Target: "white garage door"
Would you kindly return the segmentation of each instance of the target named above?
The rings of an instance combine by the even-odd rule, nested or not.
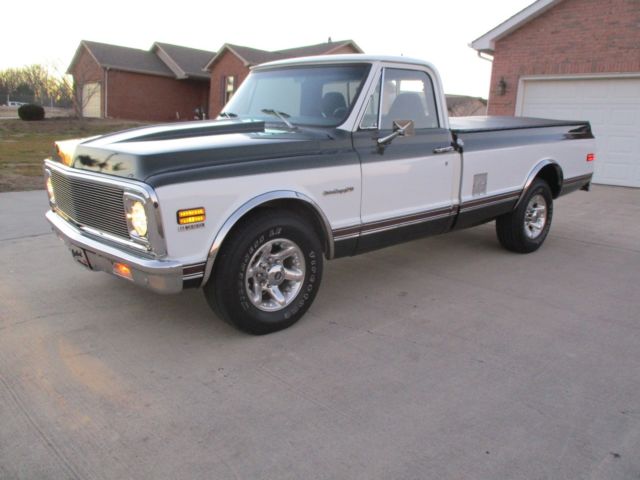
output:
[[[595,166],[594,183],[640,187],[640,78],[598,78],[596,79],[579,79],[557,80],[528,79],[523,80],[516,115],[573,120],[590,120],[597,143],[597,153]]]
[[[93,118],[97,118],[101,117],[101,85],[98,83],[87,83],[83,85],[82,94],[82,111],[84,117]]]

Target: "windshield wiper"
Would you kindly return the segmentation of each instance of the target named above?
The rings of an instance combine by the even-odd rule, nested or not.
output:
[[[238,115],[234,113],[230,112],[222,112],[218,115],[221,117],[231,118],[235,118],[239,116]]]
[[[288,119],[290,115],[284,112],[277,111],[273,109],[262,109],[262,112],[266,114],[273,115],[277,117],[290,128],[292,129],[296,129],[297,127],[292,124]]]

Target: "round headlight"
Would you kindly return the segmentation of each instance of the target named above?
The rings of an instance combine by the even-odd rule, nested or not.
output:
[[[145,209],[143,204],[139,201],[134,201],[131,205],[130,210],[127,214],[127,216],[130,221],[130,223],[137,235],[141,237],[145,237],[147,233],[147,218]]]

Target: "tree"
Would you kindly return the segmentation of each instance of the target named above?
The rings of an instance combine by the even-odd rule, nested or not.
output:
[[[0,71],[0,93],[4,99],[8,102],[11,96],[18,97],[20,101],[25,101],[53,106],[56,105],[65,106],[69,106],[71,99],[71,93],[68,87],[68,80],[61,76],[52,74],[48,68],[42,65],[35,64],[17,68],[12,68]]]

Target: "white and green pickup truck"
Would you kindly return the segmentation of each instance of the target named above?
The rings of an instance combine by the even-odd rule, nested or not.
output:
[[[245,331],[260,335],[288,327],[299,319],[311,305],[319,289],[325,260],[362,253],[397,243],[495,220],[498,239],[507,250],[524,253],[536,251],[544,241],[552,222],[553,200],[563,194],[590,186],[596,145],[588,122],[501,117],[448,118],[440,77],[432,64],[407,58],[360,55],[338,55],[273,62],[256,67],[216,120],[146,127],[74,142],[58,142],[56,155],[44,164],[50,207],[46,217],[77,261],[92,270],[108,272],[158,292],[173,293],[189,287],[202,288],[209,303],[221,317]]]

